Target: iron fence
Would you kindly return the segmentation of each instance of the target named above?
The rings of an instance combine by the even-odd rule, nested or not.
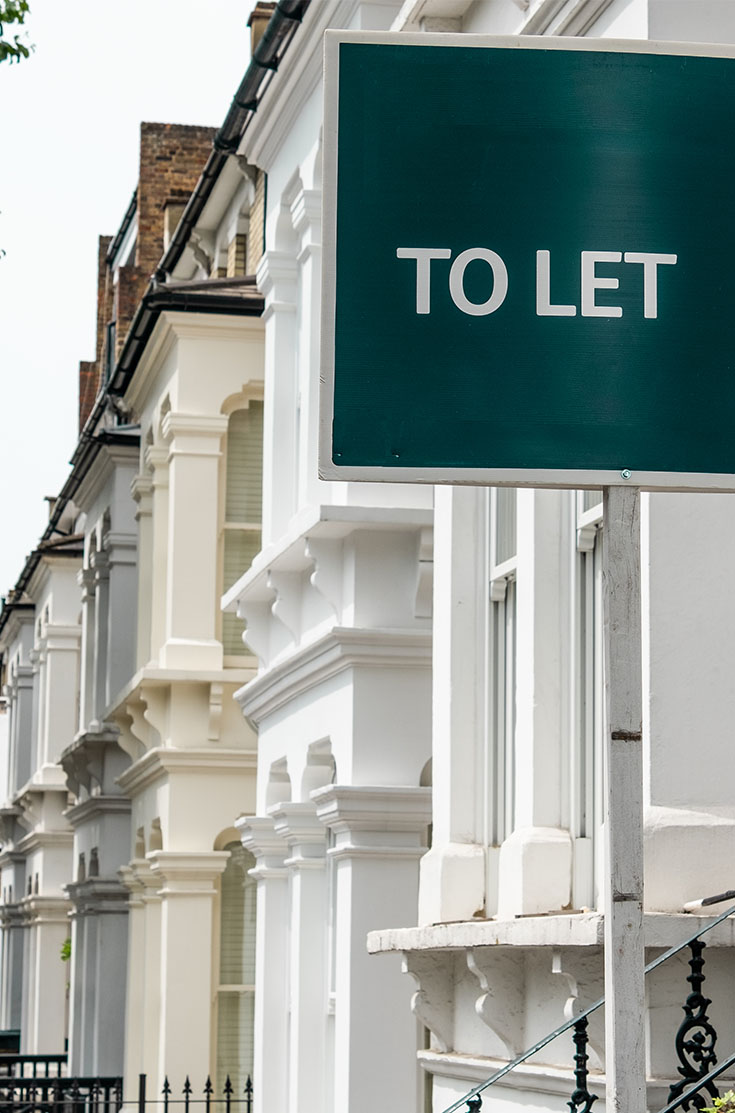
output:
[[[160,1093],[151,1093],[145,1073],[139,1076],[137,1096],[124,1097],[122,1077],[64,1077],[59,1073],[66,1063],[66,1056],[14,1056],[15,1062],[0,1063],[0,1113],[117,1113],[124,1106],[133,1113],[137,1106],[137,1113],[253,1113],[254,1087],[249,1074],[241,1091],[232,1082],[229,1075],[220,1089],[216,1088],[208,1076],[201,1091],[196,1091],[187,1075],[180,1092],[175,1091],[166,1076]],[[35,1067],[39,1068],[36,1076],[28,1073]]]

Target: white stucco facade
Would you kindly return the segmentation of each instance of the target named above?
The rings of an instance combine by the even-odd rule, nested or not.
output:
[[[20,1051],[27,1054],[59,1053],[68,1035],[67,971],[60,952],[67,937],[69,901],[64,888],[71,871],[72,833],[65,815],[69,791],[58,759],[75,730],[81,633],[76,577],[81,561],[81,537],[68,533],[34,551],[26,565],[23,588],[6,605],[1,638],[5,660],[8,734],[7,773],[2,811],[3,843],[0,861],[2,872],[2,971],[0,1015],[3,1029],[20,1031]]]

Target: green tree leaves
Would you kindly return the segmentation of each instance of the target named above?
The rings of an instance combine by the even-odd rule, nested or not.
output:
[[[25,43],[21,35],[13,34],[7,37],[6,26],[10,24],[15,24],[22,26],[29,11],[29,0],[0,0],[0,63],[6,60],[10,62],[18,61],[22,58],[28,58],[34,46]]]

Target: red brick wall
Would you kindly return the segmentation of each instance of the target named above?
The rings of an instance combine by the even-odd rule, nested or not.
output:
[[[216,129],[207,127],[143,122],[140,128],[140,161],[138,195],[138,235],[136,249],[136,264],[148,277],[154,272],[163,252],[164,207],[168,200],[186,201],[194,188],[211,150]]]
[[[102,359],[106,324],[110,319],[112,308],[112,292],[108,285],[107,278],[106,255],[112,240],[111,236],[100,236],[98,242],[97,295],[96,359],[100,365]]]
[[[79,363],[79,431],[81,432],[91,411],[97,395],[99,383],[99,364],[95,361],[84,361]]]
[[[150,275],[147,271],[142,268],[133,266],[122,266],[117,271],[118,280],[115,286],[114,308],[112,319],[116,322],[115,339],[115,361],[119,356],[127,333],[139,302],[146,290]]]

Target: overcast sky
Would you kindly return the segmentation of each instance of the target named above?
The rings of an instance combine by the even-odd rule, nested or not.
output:
[[[249,60],[248,16],[254,0],[32,0],[26,33],[37,49],[26,62],[0,65],[0,251],[6,252],[0,259],[0,473],[3,491],[0,521],[0,595],[12,587],[45,527],[47,508],[43,497],[60,491],[77,438],[78,362],[94,358],[97,236],[116,233],[136,184],[139,124],[142,120],[220,126]]]

